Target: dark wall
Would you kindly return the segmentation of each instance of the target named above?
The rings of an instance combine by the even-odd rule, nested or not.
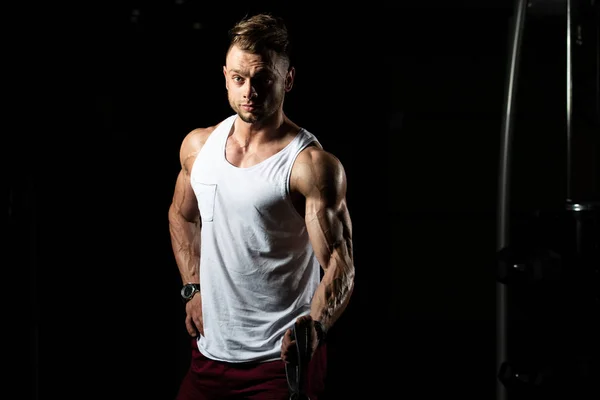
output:
[[[79,397],[172,398],[189,360],[189,347],[183,323],[184,311],[178,296],[180,284],[169,241],[167,213],[178,168],[178,148],[185,134],[195,127],[212,125],[230,114],[221,72],[228,28],[248,11],[273,11],[287,18],[297,54],[297,84],[285,102],[289,117],[313,132],[345,164],[349,183],[348,201],[354,225],[357,288],[352,303],[331,334],[331,392],[336,399],[364,388],[379,393],[368,398],[384,398],[383,393],[406,397],[414,389],[424,397],[443,394],[475,399],[492,398],[495,384],[495,277],[497,172],[512,3],[490,3],[490,7],[461,6],[342,8],[329,11],[296,4],[210,8],[198,1],[162,1],[90,6],[67,15],[52,8],[38,34],[28,40],[38,65],[27,63],[36,73],[27,86],[32,94],[30,119],[41,127],[15,135],[14,149],[30,149],[33,159],[12,170],[13,205],[16,236],[27,240],[27,280],[35,282],[35,298],[29,303],[38,343],[36,387],[40,396]],[[561,150],[561,56],[552,43],[560,43],[560,27],[537,23],[547,47],[545,54],[536,44],[526,47],[528,81],[521,92],[524,114],[519,128],[516,191],[525,210],[562,201],[562,164],[554,162]],[[22,162],[19,150],[14,162]]]

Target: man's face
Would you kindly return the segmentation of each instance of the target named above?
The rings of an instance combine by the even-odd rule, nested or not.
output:
[[[248,123],[259,123],[271,116],[282,107],[285,93],[292,88],[294,73],[293,67],[288,71],[286,60],[274,55],[270,57],[250,53],[240,50],[237,46],[233,46],[228,53],[226,59],[226,64],[223,68],[230,105],[242,120]]]

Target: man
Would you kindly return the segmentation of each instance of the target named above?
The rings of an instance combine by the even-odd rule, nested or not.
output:
[[[212,127],[195,129],[183,139],[180,149],[181,170],[177,178],[169,216],[170,232],[175,259],[182,279],[186,313],[185,325],[193,340],[191,365],[180,386],[177,399],[290,399],[286,366],[299,361],[292,329],[297,322],[308,330],[309,369],[306,375],[306,395],[315,400],[324,389],[326,362],[325,335],[347,307],[354,287],[354,273],[351,220],[346,202],[346,175],[340,161],[322,148],[316,137],[290,120],[283,111],[284,96],[292,89],[295,73],[290,57],[287,29],[281,19],[265,14],[259,14],[241,21],[230,30],[230,44],[223,69],[229,103],[235,113]]]

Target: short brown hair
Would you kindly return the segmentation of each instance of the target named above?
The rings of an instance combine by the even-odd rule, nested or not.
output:
[[[287,26],[281,17],[274,16],[267,13],[261,13],[249,17],[247,16],[235,24],[229,31],[229,46],[228,51],[234,45],[238,46],[241,50],[250,52],[256,54],[267,54],[272,52],[286,59],[290,65],[291,61],[291,49]]]

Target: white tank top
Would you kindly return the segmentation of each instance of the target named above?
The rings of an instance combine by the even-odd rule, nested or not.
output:
[[[294,208],[289,195],[289,183],[292,166],[299,153],[312,143],[320,144],[314,135],[303,128],[288,145],[276,154],[251,167],[241,168],[232,165],[225,159],[225,149],[228,136],[237,114],[226,119],[212,132],[195,160],[191,173],[191,184],[196,195],[202,220],[200,273],[204,334],[198,337],[198,350],[208,358],[230,362],[269,361],[280,358],[281,341],[285,331],[293,325],[297,316],[309,314],[312,297],[320,280],[320,267],[310,243],[304,220]]]

